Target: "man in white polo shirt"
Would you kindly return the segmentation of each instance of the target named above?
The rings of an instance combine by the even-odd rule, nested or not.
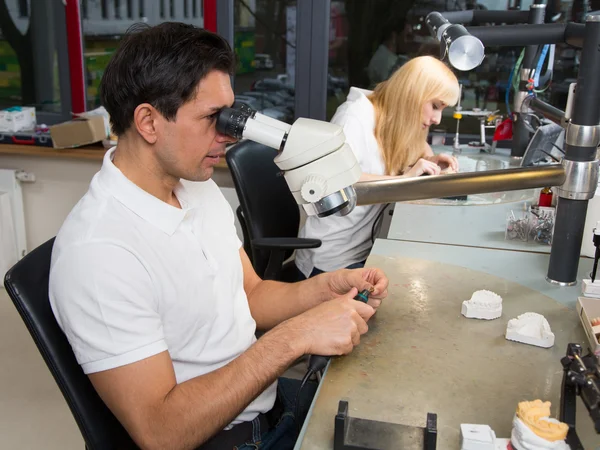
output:
[[[294,417],[293,400],[299,385],[278,377],[303,354],[341,355],[350,352],[367,330],[366,323],[387,293],[388,280],[379,269],[342,270],[290,285],[258,278],[236,235],[232,211],[210,176],[230,139],[214,129],[217,112],[235,101],[229,80],[235,66],[233,55],[225,39],[187,24],[166,23],[153,27],[142,27],[127,34],[106,68],[101,84],[101,101],[110,114],[113,130],[119,139],[117,146],[106,153],[101,171],[93,177],[89,190],[68,217],[55,240],[50,278],[50,300],[55,315],[83,369],[106,404],[141,448],[252,448],[292,449],[302,417]],[[375,288],[368,305],[352,300],[359,289]],[[256,341],[255,329],[270,330]]]

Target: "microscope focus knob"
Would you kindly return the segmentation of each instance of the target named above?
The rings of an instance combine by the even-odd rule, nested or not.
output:
[[[327,187],[327,182],[322,176],[316,175],[309,175],[305,180],[301,188],[301,195],[303,199],[307,202],[312,203],[319,201],[324,195],[326,191]]]

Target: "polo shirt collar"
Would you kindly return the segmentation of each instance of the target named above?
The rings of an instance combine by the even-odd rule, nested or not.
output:
[[[175,189],[175,193],[182,206],[181,210],[166,203],[145,191],[131,181],[114,165],[112,160],[116,146],[105,153],[98,180],[103,189],[107,190],[114,198],[138,216],[167,234],[172,235],[184,219],[189,208],[188,203],[185,199],[185,189],[180,181]]]
[[[356,102],[361,106],[355,110],[360,116],[360,121],[364,124],[366,129],[375,129],[375,110],[373,104],[368,97],[373,91],[355,87],[351,87],[346,100]]]

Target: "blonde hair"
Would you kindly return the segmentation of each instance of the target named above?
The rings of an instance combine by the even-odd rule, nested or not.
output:
[[[410,166],[416,163],[424,154],[428,129],[422,129],[422,111],[425,104],[433,100],[439,100],[450,106],[457,104],[459,93],[458,80],[451,70],[440,60],[430,56],[420,56],[412,59],[406,63],[387,80],[378,84],[369,98],[373,104],[376,112],[375,136],[381,149],[387,175],[400,175]]]

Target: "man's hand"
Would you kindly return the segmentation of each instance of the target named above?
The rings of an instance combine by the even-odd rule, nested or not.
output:
[[[359,344],[361,335],[367,332],[368,326],[366,322],[375,312],[373,307],[353,299],[359,291],[353,287],[349,292],[313,308],[300,315],[288,320],[275,329],[271,333],[280,328],[286,332],[301,348],[304,354],[315,354],[328,356],[333,355],[343,355],[351,352],[354,347]]]
[[[387,296],[389,280],[381,269],[374,268],[364,268],[360,269],[343,269],[323,275],[327,277],[327,285],[332,298],[345,294],[354,287],[359,291],[374,288],[370,295],[368,304],[375,310],[380,306],[382,300]]]
[[[450,154],[442,153],[437,155],[426,157],[427,160],[436,164],[442,169],[450,168],[453,171],[457,173],[459,171],[459,167],[458,160]]]

